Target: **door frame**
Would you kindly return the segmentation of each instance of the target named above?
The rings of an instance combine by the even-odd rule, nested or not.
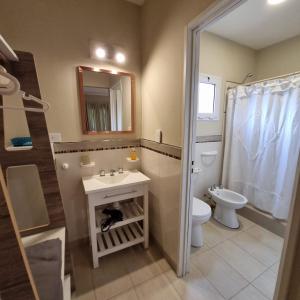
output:
[[[190,247],[191,243],[193,184],[193,165],[195,153],[197,114],[197,102],[198,88],[199,68],[200,34],[209,24],[216,21],[246,2],[247,0],[222,0],[216,1],[188,24],[185,30],[184,77],[184,84],[183,123],[182,173],[181,190],[180,223],[179,234],[179,240],[178,263],[177,274],[180,278],[189,272]],[[289,285],[286,280],[280,280],[284,277],[286,279],[291,277],[293,265],[292,261],[295,256],[295,250],[297,246],[298,236],[293,233],[300,233],[300,215],[294,212],[300,205],[300,194],[299,167],[300,163],[298,163],[298,174],[295,181],[295,187],[294,197],[291,206],[286,235],[278,275],[274,300],[287,299],[282,295],[288,295],[288,289]],[[297,182],[298,184],[298,193],[297,190]]]

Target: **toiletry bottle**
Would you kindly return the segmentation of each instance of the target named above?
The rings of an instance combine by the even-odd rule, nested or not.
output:
[[[131,160],[136,160],[137,158],[136,150],[137,149],[133,148],[131,150],[130,156]]]

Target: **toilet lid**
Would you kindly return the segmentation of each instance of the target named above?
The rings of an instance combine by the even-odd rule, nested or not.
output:
[[[208,204],[201,200],[195,197],[193,199],[193,216],[206,216],[211,214],[211,208]]]

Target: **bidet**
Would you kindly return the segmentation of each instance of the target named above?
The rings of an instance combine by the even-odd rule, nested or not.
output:
[[[230,228],[235,229],[239,228],[239,223],[238,218],[236,213],[236,209],[240,209],[246,205],[248,201],[247,198],[240,194],[235,192],[228,189],[216,187],[215,189],[209,189],[208,191],[212,198],[216,203],[216,207],[213,216],[213,218],[222,224]]]

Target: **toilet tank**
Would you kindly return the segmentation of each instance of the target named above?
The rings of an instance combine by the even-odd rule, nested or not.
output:
[[[219,184],[221,180],[221,169],[223,151],[222,148],[222,142],[203,142],[201,143],[196,143],[195,156],[195,166],[201,170],[200,173],[194,176],[194,196],[198,198],[202,199],[205,194],[207,194],[207,190],[211,185],[215,184]]]

